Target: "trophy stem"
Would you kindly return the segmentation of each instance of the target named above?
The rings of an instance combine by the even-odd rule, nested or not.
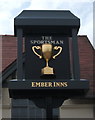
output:
[[[48,65],[48,59],[46,59],[46,67],[50,67]]]

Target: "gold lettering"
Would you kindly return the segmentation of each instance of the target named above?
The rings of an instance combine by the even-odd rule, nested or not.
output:
[[[36,86],[35,84],[36,87],[41,87],[41,86],[40,82],[35,82]]]
[[[67,82],[62,82],[60,83],[61,87],[67,87],[68,86]]]
[[[34,85],[35,82],[32,82],[32,87],[35,87],[35,83]]]
[[[58,87],[60,87],[60,83],[58,82],[56,82],[55,86]]]
[[[67,87],[68,86],[68,82],[52,82],[54,83],[50,82],[32,82],[31,85],[33,87]]]
[[[65,87],[69,86],[68,85],[68,82],[65,82]]]
[[[49,82],[48,85],[49,87],[53,87],[52,82]]]
[[[53,87],[67,87],[68,85],[68,83],[66,82],[54,82]]]
[[[53,86],[56,87],[56,82],[55,83],[54,81]]]
[[[41,87],[45,87],[45,83],[43,82],[41,82]]]
[[[48,83],[46,82],[45,81],[45,86],[43,87],[48,87]]]

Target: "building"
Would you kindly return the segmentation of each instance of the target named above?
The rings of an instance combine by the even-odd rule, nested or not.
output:
[[[16,72],[17,66],[16,68],[17,50],[17,38],[11,35],[1,35],[0,38],[0,43],[2,40],[2,71],[1,70],[2,74],[2,118],[11,118],[11,113],[14,117],[18,116],[19,118],[19,114],[22,112],[22,118],[33,117],[31,118],[40,117],[45,117],[45,111],[46,110],[37,108],[31,100],[12,100],[9,98],[8,87],[7,85],[8,81],[8,80],[15,79],[16,77]],[[57,117],[59,116],[61,118],[93,118],[95,117],[94,114],[95,110],[94,108],[95,90],[95,66],[94,62],[95,56],[95,51],[88,38],[86,37],[88,36],[78,36],[79,57],[80,59],[80,68],[81,78],[89,80],[90,84],[90,88],[87,94],[84,98],[79,98],[66,100],[63,105],[58,109],[60,110],[56,109],[54,111],[54,116]],[[23,56],[23,66],[24,64],[24,54]],[[23,108],[23,111],[21,111],[20,112],[20,108]],[[71,45],[70,48],[71,50]],[[1,85],[1,80],[0,83]],[[12,107],[12,112],[11,110]]]

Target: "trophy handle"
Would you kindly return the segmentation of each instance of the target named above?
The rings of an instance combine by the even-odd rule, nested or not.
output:
[[[62,49],[62,47],[58,46],[56,46],[55,45],[54,50],[56,50],[60,49],[58,53],[57,54],[53,56],[53,60],[54,59],[61,53]]]
[[[33,46],[32,49],[35,54],[36,54],[41,60],[42,56],[38,54],[35,50],[36,49],[41,49],[41,47],[39,46]]]

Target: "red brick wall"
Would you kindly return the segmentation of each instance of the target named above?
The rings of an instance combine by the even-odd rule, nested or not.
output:
[[[2,36],[0,36],[0,73],[2,70]]]
[[[95,75],[94,66],[94,61],[95,51],[90,42],[86,36],[81,36],[79,37],[78,38],[78,43],[79,51],[80,65],[80,74],[82,79],[86,79],[90,81],[90,89],[92,92],[95,91],[93,86],[94,86],[93,82],[94,84],[94,73]]]
[[[17,41],[15,37],[11,36],[2,36],[2,70],[6,69],[6,67],[8,67],[17,57]]]

